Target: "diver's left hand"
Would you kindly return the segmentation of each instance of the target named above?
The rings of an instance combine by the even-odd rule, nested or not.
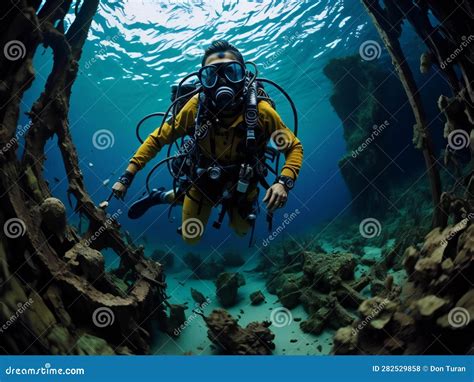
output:
[[[286,203],[288,197],[288,193],[285,188],[282,184],[276,183],[271,186],[267,191],[263,200],[264,203],[267,203],[267,208],[268,212],[273,212],[277,209],[283,207]]]

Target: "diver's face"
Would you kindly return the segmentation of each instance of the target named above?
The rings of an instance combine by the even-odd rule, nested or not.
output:
[[[205,64],[205,65],[218,64],[232,61],[236,61],[238,59],[230,52],[218,52],[220,53],[215,53],[211,55],[206,59]]]
[[[205,88],[207,93],[213,101],[215,107],[222,111],[230,111],[235,110],[240,106],[242,97],[245,74],[245,67],[237,62],[237,58],[230,52],[221,52],[210,55],[207,59],[204,64],[200,79]],[[220,66],[220,70],[215,68]],[[224,64],[229,63],[229,66]]]

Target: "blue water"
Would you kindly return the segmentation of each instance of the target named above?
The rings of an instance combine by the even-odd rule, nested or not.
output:
[[[87,188],[95,202],[99,203],[107,197],[113,184],[138,146],[135,136],[135,125],[144,114],[167,109],[171,85],[199,67],[203,47],[215,39],[227,39],[239,48],[246,59],[257,62],[262,75],[282,85],[294,99],[300,116],[299,136],[305,148],[305,158],[299,179],[285,210],[276,214],[275,225],[279,224],[285,212],[289,213],[297,209],[301,212],[285,231],[285,235],[295,236],[325,220],[334,218],[348,212],[350,197],[339,172],[337,163],[345,151],[341,122],[328,102],[333,87],[321,70],[331,58],[358,54],[361,43],[370,39],[379,40],[359,0],[284,1],[184,1],[127,0],[101,2],[100,9],[94,20],[80,64],[80,73],[74,87],[71,101],[70,128],[76,143]],[[167,209],[159,206],[150,211],[140,221],[131,221],[126,216],[126,206],[144,192],[145,170],[138,175],[124,202],[113,200],[108,212],[122,211],[118,220],[136,239],[181,251],[186,249],[176,232],[180,219],[180,208],[173,209],[175,221],[170,223],[167,218]],[[232,246],[247,247],[248,238],[239,239],[225,226],[218,232],[209,225],[198,249],[208,253]],[[46,175],[55,194],[64,200],[67,183],[56,143],[52,140],[47,149]],[[27,94],[24,112],[38,96],[51,67],[51,52],[39,50],[36,59],[37,79]],[[93,134],[100,129],[107,129],[112,133],[113,145],[105,150],[99,150],[92,145]],[[291,126],[292,116],[287,103],[279,93],[271,91],[281,117]],[[164,167],[153,179],[154,186],[170,186],[169,177]],[[257,243],[268,235],[264,215],[260,215],[257,233]],[[143,128],[150,133],[160,121],[156,120]],[[389,63],[384,52],[380,62]],[[70,222],[78,222],[71,213]],[[68,23],[74,18],[72,14],[67,17]],[[107,187],[101,183],[110,178]]]

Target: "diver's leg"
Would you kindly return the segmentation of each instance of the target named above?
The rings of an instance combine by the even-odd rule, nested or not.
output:
[[[140,217],[149,209],[154,205],[163,204],[169,204],[173,203],[175,199],[175,195],[173,190],[165,191],[164,187],[163,188],[155,189],[144,197],[138,200],[132,204],[128,212],[128,217],[132,219],[136,219]]]
[[[259,192],[258,188],[256,188],[250,192],[245,202],[245,205],[240,208],[236,206],[232,208],[229,212],[230,221],[229,225],[239,237],[245,236],[252,227],[254,223],[253,221],[248,219],[248,215],[252,214],[256,214],[256,205]]]
[[[242,237],[246,235],[250,229],[251,229],[252,225],[246,218],[242,217],[242,216],[239,211],[236,207],[233,207],[229,214],[230,218],[230,222],[229,225],[234,231],[238,236]]]
[[[203,234],[213,206],[204,198],[200,192],[193,188],[189,191],[189,195],[186,195],[184,199],[182,211],[182,223],[181,232],[183,240],[188,244],[195,244],[199,241]]]

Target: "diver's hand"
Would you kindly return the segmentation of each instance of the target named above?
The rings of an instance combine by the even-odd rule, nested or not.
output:
[[[123,199],[125,196],[128,189],[128,187],[122,183],[118,181],[112,186],[112,190],[114,194],[114,196],[118,198],[123,200]]]
[[[267,191],[265,196],[262,201],[267,204],[267,208],[268,212],[274,212],[275,210],[284,206],[286,202],[288,197],[288,193],[285,188],[282,184],[276,183],[271,186]]]

